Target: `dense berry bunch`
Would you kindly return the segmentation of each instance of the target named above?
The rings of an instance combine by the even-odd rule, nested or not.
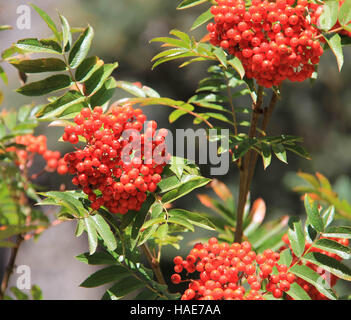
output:
[[[323,51],[320,42],[314,38],[320,34],[318,30],[311,22],[309,14],[309,4],[307,0],[298,0],[295,7],[295,0],[278,0],[270,2],[266,0],[253,0],[251,6],[245,7],[245,0],[218,0],[216,5],[211,7],[211,11],[214,16],[214,22],[208,24],[207,28],[210,33],[210,40],[213,45],[220,46],[231,54],[239,58],[243,63],[247,77],[256,79],[259,84],[265,87],[269,87],[280,84],[283,80],[288,79],[292,81],[302,81],[310,77],[314,71],[314,65],[318,64]]]
[[[146,118],[141,109],[133,109],[131,105],[122,106],[113,106],[109,112],[104,114],[101,107],[95,107],[93,111],[87,108],[83,109],[74,119],[76,126],[66,126],[62,139],[76,145],[81,135],[86,141],[85,147],[65,155],[64,159],[68,164],[68,172],[76,176],[72,179],[73,184],[79,186],[92,202],[91,207],[96,210],[104,206],[114,213],[126,214],[129,210],[139,210],[147,196],[146,192],[154,192],[161,179],[161,174],[165,165],[169,159],[165,146],[165,138],[168,130],[161,129],[156,132],[157,126],[155,121],[147,122],[145,132],[141,134]]]
[[[7,149],[6,151],[15,152],[17,156],[16,166],[17,165],[21,167],[30,166],[36,153],[41,155],[47,163],[45,169],[48,171],[52,171],[57,170],[59,174],[65,174],[68,170],[64,160],[58,151],[52,151],[47,149],[47,139],[45,135],[34,136],[30,134],[21,136],[17,136],[15,139],[16,144],[25,146],[25,149],[18,148],[14,146]]]
[[[301,278],[298,277],[296,281],[306,292],[310,296],[312,300],[328,300],[328,298],[317,290],[315,287]],[[335,275],[327,273],[325,270],[312,263],[308,262],[304,264],[319,274],[325,279],[327,280],[330,287],[334,287],[338,279]],[[309,252],[319,252],[340,261],[341,259],[337,254],[325,251],[315,247],[311,247],[311,243],[306,242],[305,247],[305,253],[308,249]],[[292,251],[289,239],[286,233],[282,238],[285,244],[287,245],[281,248],[282,251],[288,247]],[[348,239],[328,238],[328,239],[336,241],[341,244],[347,246],[349,242]],[[297,263],[298,264],[303,264],[293,253],[292,265]]]
[[[280,258],[280,254],[268,249],[261,254],[257,254],[251,250],[251,244],[245,240],[242,244],[236,243],[231,244],[225,243],[219,244],[217,238],[210,238],[207,244],[196,244],[184,261],[180,255],[174,258],[175,265],[174,269],[176,273],[172,275],[171,279],[173,283],[177,284],[183,281],[180,274],[184,269],[188,273],[199,272],[199,279],[185,280],[190,282],[189,286],[182,296],[182,300],[218,300],[222,299],[229,300],[264,300],[264,293],[271,292],[275,298],[281,298],[284,292],[290,290],[290,284],[295,281],[295,276],[288,272],[288,266],[277,264]],[[244,284],[246,280],[249,289],[245,289]]]

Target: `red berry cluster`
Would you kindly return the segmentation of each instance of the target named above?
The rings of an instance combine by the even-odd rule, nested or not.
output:
[[[21,166],[26,166],[33,161],[34,155],[37,154],[41,155],[47,163],[45,170],[52,171],[57,170],[58,174],[63,174],[67,173],[68,169],[63,158],[62,159],[59,151],[52,151],[47,149],[47,139],[45,135],[34,136],[30,134],[26,134],[28,135],[18,136],[14,139],[17,144],[26,146],[26,148],[22,149],[14,147],[7,148],[7,151],[16,153],[17,157],[16,165]]]
[[[248,78],[255,78],[259,85],[266,87],[280,84],[283,80],[288,79],[292,81],[302,81],[310,77],[314,71],[314,65],[318,64],[323,51],[320,42],[313,39],[320,34],[317,28],[311,23],[309,15],[309,4],[307,0],[298,0],[295,6],[295,0],[277,0],[272,2],[265,0],[253,0],[251,6],[245,7],[245,0],[217,0],[217,5],[211,7],[211,12],[214,16],[214,22],[208,24],[207,28],[210,33],[210,41],[213,45],[221,47],[237,57],[242,61]]]
[[[275,298],[281,298],[284,292],[290,290],[290,284],[295,281],[295,277],[292,273],[288,273],[288,267],[285,265],[279,265],[280,254],[268,249],[261,254],[256,254],[251,248],[251,244],[245,240],[242,244],[236,243],[231,244],[225,243],[218,243],[217,238],[211,238],[206,244],[197,243],[185,260],[179,256],[174,258],[175,265],[174,269],[176,273],[171,276],[172,282],[176,284],[183,282],[180,274],[184,269],[188,273],[199,272],[199,279],[195,280],[183,280],[184,281],[190,281],[189,287],[182,296],[182,300],[263,300],[266,293],[270,291]],[[243,285],[245,280],[250,288],[247,290]]]
[[[312,300],[330,300],[326,296],[321,293],[312,285],[301,278],[298,277],[296,281],[306,292],[310,296]],[[321,275],[324,279],[328,280],[330,287],[334,287],[338,279],[335,275],[327,274],[325,270],[312,263],[308,262],[305,265]],[[339,261],[343,259],[336,254],[322,250],[318,248],[312,247],[311,249],[311,243],[306,242],[305,247],[305,253],[308,249],[309,252],[320,252]],[[279,250],[283,250],[289,247],[292,253],[290,242],[287,234],[285,234],[282,239],[286,245]],[[328,238],[328,239],[336,241],[341,244],[346,246],[350,243],[348,239]],[[303,264],[293,253],[292,265],[296,264]],[[322,239],[326,237],[321,237]]]
[[[106,115],[101,107],[95,107],[93,111],[87,108],[82,109],[80,113],[74,119],[76,126],[66,126],[62,139],[76,145],[81,135],[86,141],[85,147],[65,155],[64,159],[68,164],[68,173],[76,175],[72,180],[73,184],[79,186],[85,192],[92,203],[91,206],[95,211],[103,205],[113,213],[127,214],[128,210],[139,210],[147,196],[146,192],[153,192],[157,189],[157,185],[160,181],[163,169],[169,159],[164,143],[167,130],[161,129],[156,132],[157,126],[155,121],[147,122],[145,132],[141,134],[146,118],[141,109],[133,109],[131,105],[126,104],[122,106],[114,105]],[[129,131],[131,134],[127,137],[123,134]]]

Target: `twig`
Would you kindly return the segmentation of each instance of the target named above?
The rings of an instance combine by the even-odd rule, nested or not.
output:
[[[262,131],[265,132],[269,123],[272,114],[277,102],[278,102],[279,97],[277,93],[273,91],[273,93],[269,106],[264,109],[264,113],[262,123]],[[257,151],[253,151],[252,157],[251,157],[249,165],[249,171],[248,169],[249,175],[246,187],[246,194],[248,193],[253,177],[255,171],[258,155]]]
[[[17,238],[16,245],[12,250],[9,262],[5,271],[1,284],[0,296],[0,300],[4,300],[5,293],[8,287],[10,277],[13,271],[15,264],[19,248],[23,240],[23,238],[20,234]]]
[[[67,67],[71,78],[73,81],[78,92],[87,98],[85,94],[79,85],[78,81],[75,78],[72,70],[67,60],[67,58],[65,54],[62,54],[62,56]]]
[[[245,157],[244,166],[243,170],[240,171],[240,184],[239,197],[237,219],[237,224],[235,236],[235,242],[241,242],[243,231],[243,214],[247,197],[254,174],[258,156],[258,152],[254,150],[250,150]],[[265,108],[263,113],[264,117],[262,123],[262,131],[266,131],[268,124],[274,109],[279,97],[277,93],[273,91],[273,93],[269,106]],[[256,132],[259,113],[256,109],[256,118],[253,114],[253,119],[250,126],[256,126],[251,130],[249,136],[253,138]]]
[[[237,124],[237,119],[235,110],[232,96],[231,91],[229,84],[229,80],[227,76],[226,77],[225,73],[224,71],[225,80],[226,78],[227,89],[227,93],[229,101],[231,108],[233,118],[234,128],[234,133],[236,137],[238,135]]]
[[[266,131],[268,125],[272,114],[277,103],[279,98],[279,95],[274,91],[269,105],[264,111],[264,116],[262,124],[262,130],[265,131]]]
[[[239,197],[238,201],[235,237],[234,242],[241,242],[242,238],[243,230],[243,217],[244,211],[249,185],[248,186],[249,172],[249,166],[251,157],[254,150],[249,150],[244,157],[244,158],[240,167],[239,188]],[[260,114],[260,109],[262,104],[263,98],[263,87],[259,86],[257,93],[257,100],[252,105],[252,115],[250,127],[248,137],[252,138],[256,135],[256,131]]]
[[[144,243],[145,244],[141,245],[141,248],[145,254],[150,265],[152,269],[153,270],[158,282],[161,284],[166,284],[166,283],[159,265],[159,261],[153,256],[148,246]]]
[[[339,28],[332,29],[327,32],[326,33],[328,34],[338,32],[344,30],[344,28],[342,27],[337,27]],[[323,34],[321,34],[317,36],[314,38],[316,40],[323,37]]]

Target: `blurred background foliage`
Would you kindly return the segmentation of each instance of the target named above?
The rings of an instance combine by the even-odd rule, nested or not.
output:
[[[269,133],[273,135],[284,133],[303,137],[305,146],[312,156],[312,160],[308,161],[288,153],[289,166],[275,159],[265,172],[261,163],[258,166],[251,193],[251,200],[262,196],[267,206],[266,220],[285,214],[298,215],[304,212],[300,196],[290,190],[296,179],[295,173],[300,170],[311,173],[321,172],[336,186],[340,196],[351,201],[351,114],[351,47],[344,47],[345,63],[341,73],[338,72],[335,59],[330,50],[323,55],[319,68],[318,78],[313,84],[308,81],[301,83],[284,83],[282,87],[282,99],[274,113],[270,124]],[[73,27],[84,27],[88,22],[96,31],[90,54],[97,55],[107,63],[118,61],[120,65],[114,75],[117,79],[140,82],[155,89],[163,96],[186,101],[194,92],[199,80],[205,76],[207,65],[201,62],[179,70],[177,63],[164,64],[151,71],[151,58],[161,50],[158,43],[148,43],[153,38],[167,35],[172,28],[188,32],[195,18],[204,10],[206,5],[183,11],[176,11],[179,0],[33,0],[32,2],[46,11],[58,22],[56,10],[65,15]],[[0,0],[0,24],[8,24],[13,26],[13,30],[1,33],[0,50],[7,48],[14,42],[21,38],[34,37],[44,38],[51,35],[45,24],[31,9],[31,28],[27,30],[20,30],[16,27],[17,7],[26,3],[20,0]],[[4,66],[9,76],[9,86],[0,85],[5,97],[0,109],[16,108],[29,101],[13,91],[20,86],[16,70],[10,66]],[[164,107],[145,107],[149,118],[157,120],[159,127],[164,127],[174,130],[176,126],[168,124],[168,116],[171,110]],[[56,142],[63,128],[47,128],[44,124],[38,128],[37,133],[47,135],[49,148],[67,151],[65,144]],[[64,182],[69,185],[69,177],[64,178],[51,174],[39,178],[37,182],[49,189],[58,189],[60,184]],[[178,207],[206,210],[192,194],[177,202]],[[223,177],[215,177],[225,182],[235,193],[239,175],[234,171]],[[177,128],[188,128],[193,126],[191,117],[184,117],[177,124]],[[170,248],[165,250],[164,256],[165,262],[175,255],[183,253]],[[204,25],[193,34],[199,40],[206,32]],[[250,101],[243,99],[237,101],[237,105],[247,107]],[[184,252],[190,249],[186,245],[193,236],[184,239]],[[209,168],[201,166],[203,175],[209,176]],[[118,90],[115,99],[124,97]],[[195,233],[198,238],[205,234]],[[37,99],[36,103],[43,102]],[[46,294],[44,287],[44,299]]]

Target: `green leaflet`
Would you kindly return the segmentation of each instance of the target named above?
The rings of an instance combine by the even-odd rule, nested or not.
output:
[[[105,63],[96,56],[92,56],[83,60],[76,70],[75,75],[75,79],[80,82],[83,82],[89,79],[92,74]]]
[[[207,184],[211,181],[211,179],[200,177],[199,178],[192,180],[191,180],[168,192],[162,196],[162,202],[164,203],[168,203],[172,202],[181,197],[189,193],[195,189],[203,186]]]
[[[72,90],[67,92],[61,97],[53,102],[43,107],[42,108],[36,115],[40,120],[44,120],[58,118],[69,108],[75,105],[81,105],[81,109],[83,107],[82,103],[84,102],[86,98],[77,91]]]
[[[213,18],[213,14],[211,12],[209,8],[208,10],[201,14],[194,22],[191,28],[191,30],[195,30],[196,29]]]
[[[324,230],[324,226],[323,221],[318,210],[317,203],[313,201],[312,202],[310,198],[307,194],[304,201],[305,207],[305,208],[308,218],[309,223],[319,232],[323,232]]]
[[[63,71],[67,69],[66,65],[63,60],[58,59],[54,58],[42,58],[40,59],[25,60],[15,59],[11,59],[10,58],[9,63],[15,67],[20,71],[26,73],[35,73],[48,72]]]
[[[59,33],[55,24],[47,13],[40,8],[33,4],[30,5],[37,11],[37,12],[46,23],[48,26],[53,32],[56,38],[59,42],[61,41],[61,37]]]
[[[320,26],[324,31],[328,31],[336,24],[338,17],[339,3],[336,1],[328,1],[324,4],[323,9],[323,11],[318,21]]]
[[[113,71],[117,68],[118,65],[117,61],[116,63],[110,64],[105,64],[98,68],[85,82],[85,95],[90,96],[94,94],[96,92],[104,85],[105,81],[109,78]]]
[[[80,36],[74,44],[69,54],[69,61],[70,67],[74,69],[75,68],[79,66],[86,57],[89,51],[91,44],[92,39],[94,35],[94,32],[91,26],[88,26]]]
[[[337,298],[336,297],[334,293],[331,289],[327,282],[317,273],[310,268],[304,265],[294,265],[290,270],[292,273],[306,281],[316,287],[317,290],[328,297],[328,298],[333,300]]]
[[[342,258],[345,259],[351,259],[351,249],[348,247],[341,244],[336,241],[329,239],[319,239],[315,244],[314,246],[325,251],[330,252],[336,254]]]
[[[109,266],[109,267],[99,270],[88,277],[84,282],[80,284],[81,287],[90,288],[100,286],[109,283],[122,280],[126,278],[130,275],[128,271],[129,270],[127,270],[121,266]]]
[[[292,249],[296,256],[300,257],[303,253],[305,248],[305,235],[303,229],[302,224],[300,220],[292,220],[291,224],[289,221],[289,226],[288,235]]]
[[[38,81],[27,84],[16,90],[19,93],[26,96],[40,96],[69,87],[74,83],[69,76],[63,74],[61,75],[54,75],[47,78],[43,80]]]
[[[29,39],[19,40],[15,45],[15,47],[22,50],[26,52],[39,53],[61,54],[62,49],[61,48],[55,41],[42,39],[43,40],[39,40],[35,38],[27,38]]]
[[[114,235],[110,227],[103,217],[98,214],[94,214],[96,215],[91,216],[92,219],[95,223],[95,227],[98,233],[101,237],[103,239],[104,243],[108,249],[112,251],[116,249],[117,245],[117,243]]]
[[[178,5],[177,9],[181,10],[182,9],[186,9],[199,5],[208,1],[209,0],[184,0]]]
[[[92,220],[91,216],[87,216],[89,217],[84,218],[85,228],[86,231],[88,236],[89,249],[89,253],[92,254],[96,251],[98,243],[97,231],[95,225],[94,221]]]
[[[298,284],[297,283],[293,283],[290,285],[290,289],[286,293],[290,296],[295,300],[311,300],[311,299],[304,289]]]
[[[349,281],[351,281],[351,269],[347,266],[341,262],[321,253],[317,252],[311,252],[306,254],[303,258],[305,260],[315,264],[319,266],[340,278]]]
[[[323,35],[328,44],[330,48],[334,54],[336,58],[339,71],[341,71],[342,65],[343,67],[344,59],[343,52],[342,48],[341,39],[339,34],[335,34],[331,36],[329,35]]]

